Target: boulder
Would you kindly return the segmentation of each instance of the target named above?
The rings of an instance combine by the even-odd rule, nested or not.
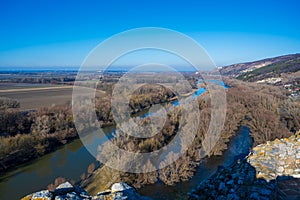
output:
[[[31,200],[51,200],[53,198],[53,194],[48,190],[44,190],[37,192],[32,195]]]
[[[150,198],[142,196],[136,192],[136,191],[134,188],[123,182],[119,182],[121,183],[116,183],[112,185],[111,190],[111,196],[113,200],[149,200]]]
[[[119,182],[121,183],[116,183],[112,185],[111,190],[112,193],[119,192],[130,191],[134,191],[135,189],[127,184],[123,182]]]
[[[74,190],[74,188],[72,184],[68,182],[67,182],[60,184],[54,191],[54,195],[62,195],[67,193],[75,191]]]
[[[88,198],[83,198],[75,192],[70,192],[72,193],[68,193],[64,195],[60,195],[55,197],[55,200],[79,200],[90,199]]]
[[[113,184],[111,190],[108,190],[100,192],[95,196],[94,197],[89,195],[86,191],[78,186],[74,186],[68,182],[65,182],[57,187],[54,192],[50,192],[49,190],[43,190],[26,196],[21,199],[24,200],[105,200],[109,199],[114,200],[150,200],[151,198],[146,197],[142,196],[136,192],[135,188],[134,188],[123,182]]]
[[[111,190],[108,190],[100,192],[95,196],[93,197],[89,195],[86,191],[78,186],[74,186],[68,182],[65,182],[57,187],[54,192],[50,192],[49,190],[43,190],[26,196],[21,199],[24,200],[105,200],[109,199],[114,200],[150,200],[151,198],[146,197],[142,196],[136,192],[135,188],[134,188],[123,182],[119,183],[116,183],[112,185]]]

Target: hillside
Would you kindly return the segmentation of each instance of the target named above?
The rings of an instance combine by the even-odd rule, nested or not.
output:
[[[262,80],[268,78],[272,78],[279,77],[283,73],[295,72],[300,70],[300,53],[294,54],[281,56],[272,58],[269,58],[257,61],[244,63],[240,63],[227,66],[220,68],[220,73],[225,76],[233,77],[241,80],[248,81],[252,82]]]

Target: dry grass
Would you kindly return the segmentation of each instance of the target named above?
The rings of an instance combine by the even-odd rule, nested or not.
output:
[[[0,97],[5,97],[18,100],[20,103],[20,109],[23,110],[33,110],[38,109],[43,107],[47,107],[57,105],[62,105],[72,101],[72,95],[73,87],[71,86],[64,86],[60,87],[56,87],[38,88],[14,89],[4,90],[0,90]]]
[[[104,166],[103,166],[97,170],[93,173],[92,177],[88,180],[89,182],[85,188],[86,191],[91,195],[95,195],[98,193],[96,192],[103,191],[109,189],[114,183],[119,182],[121,181],[121,177],[119,176],[119,172],[108,167]]]

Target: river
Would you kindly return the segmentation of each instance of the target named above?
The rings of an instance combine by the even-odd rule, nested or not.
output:
[[[31,162],[25,164],[14,170],[1,175],[0,180],[0,200],[11,200],[18,199],[30,193],[44,189],[50,184],[54,182],[55,178],[63,176],[65,178],[69,180],[80,181],[80,175],[87,172],[88,165],[92,163],[98,164],[93,156],[88,152],[79,139],[71,143],[65,145],[57,150]],[[242,127],[237,135],[233,138],[229,144],[228,149],[222,156],[215,156],[208,159],[204,159],[194,177],[187,182],[177,184],[176,186],[167,186],[160,183],[147,186],[139,190],[140,193],[154,198],[155,199],[174,199],[179,197],[184,198],[188,192],[202,180],[208,177],[216,170],[219,165],[227,165],[233,162],[236,158],[239,155],[248,153],[249,149],[251,146],[251,139],[249,135],[249,131],[247,127]],[[194,95],[196,97],[206,91],[205,88],[198,88]],[[115,127],[108,127],[104,129],[106,133],[112,133]],[[102,138],[90,138],[90,145],[95,145],[95,141]],[[173,105],[178,107],[178,101],[174,101]]]
[[[162,200],[185,199],[189,198],[188,197],[187,193],[197,186],[201,181],[206,179],[210,177],[217,170],[219,166],[228,166],[235,162],[238,158],[244,158],[249,152],[251,148],[253,143],[250,134],[249,128],[245,126],[241,126],[236,136],[232,138],[228,145],[228,149],[220,156],[211,156],[213,157],[203,159],[197,170],[195,174],[189,181],[185,182],[178,183],[174,186],[168,186],[162,183],[158,183],[146,186],[138,190],[139,193],[143,195],[148,196],[156,200]]]

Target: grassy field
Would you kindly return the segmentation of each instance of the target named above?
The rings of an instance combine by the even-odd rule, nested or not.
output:
[[[18,100],[20,103],[20,109],[24,110],[28,110],[40,108],[45,106],[58,105],[64,104],[67,102],[72,100],[72,90],[73,90],[71,86],[62,86],[56,87],[50,86],[52,87],[45,87],[41,88],[37,87],[31,88],[25,87],[27,88],[19,88],[0,90],[0,97],[6,97]]]

